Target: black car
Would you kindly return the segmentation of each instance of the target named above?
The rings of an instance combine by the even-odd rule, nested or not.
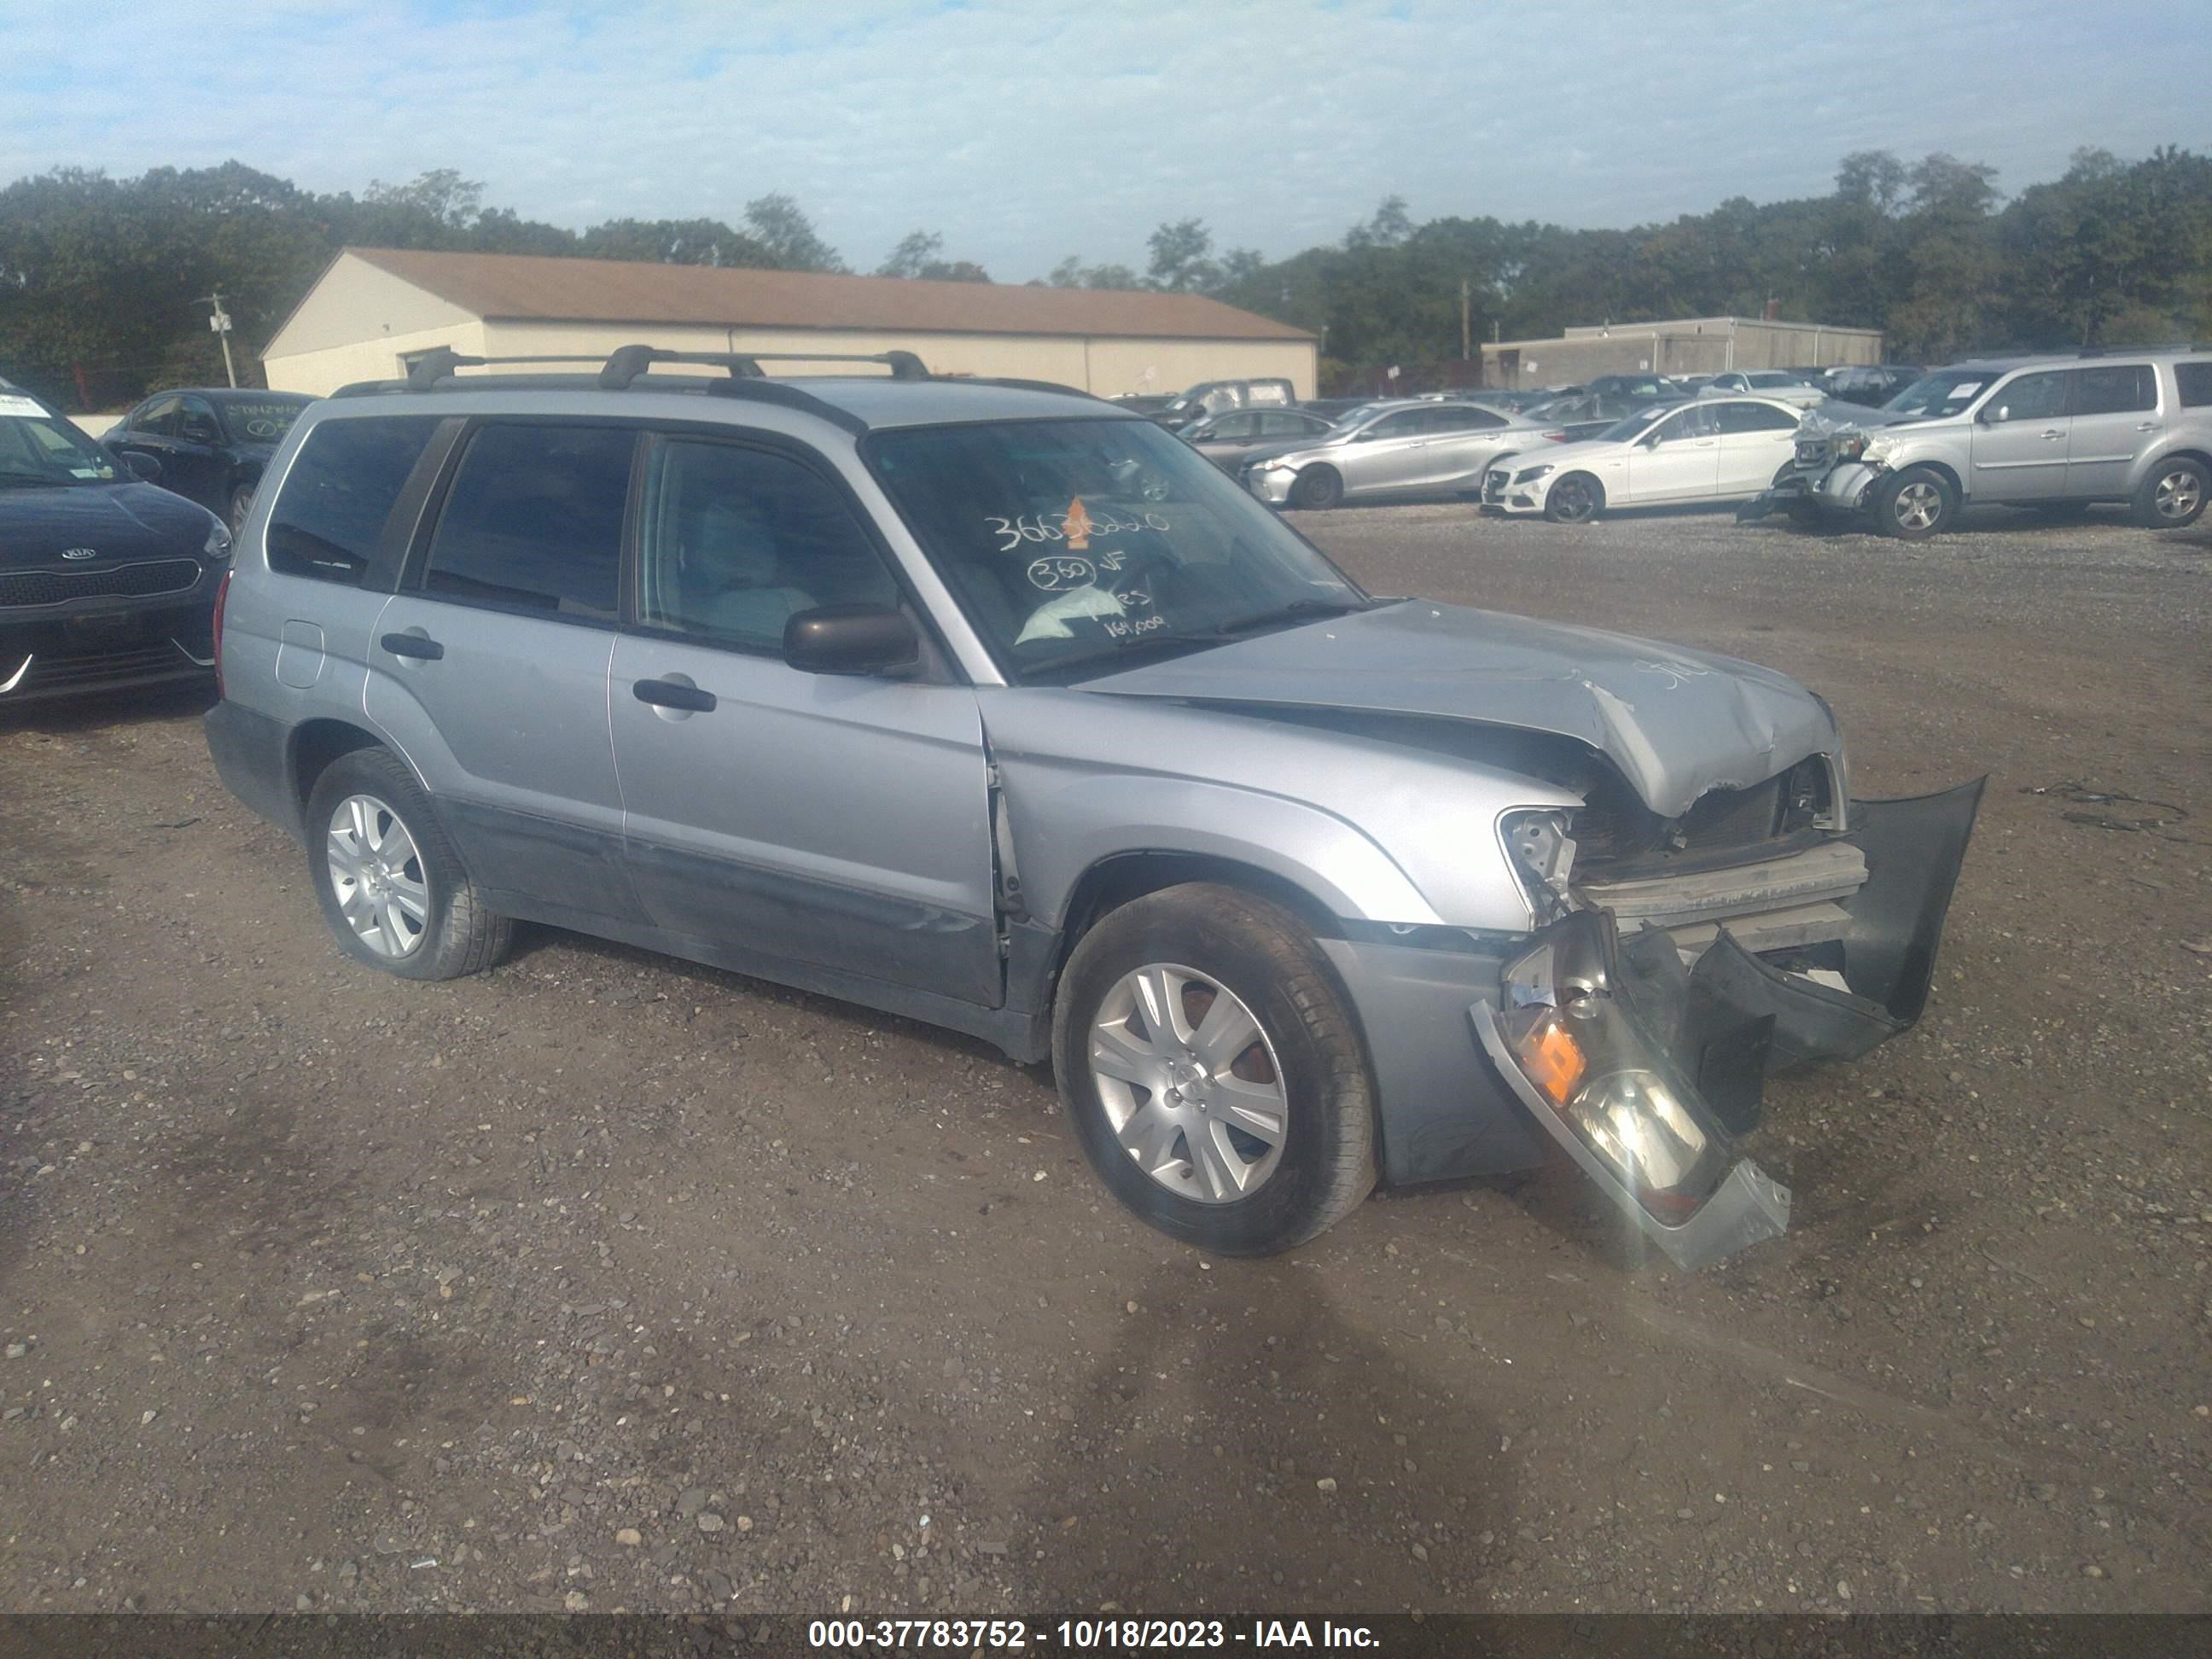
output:
[[[160,393],[141,404],[104,435],[103,443],[118,456],[139,455],[153,459],[159,470],[147,476],[222,517],[234,535],[241,526],[264,467],[301,412],[315,400],[301,394],[234,389],[185,389]]]
[[[215,514],[135,475],[138,461],[120,463],[42,401],[0,380],[0,707],[80,691],[211,677],[215,664],[214,611],[230,553],[230,535]]]

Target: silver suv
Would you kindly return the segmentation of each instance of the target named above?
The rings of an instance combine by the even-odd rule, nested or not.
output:
[[[1973,361],[1929,372],[1881,408],[1838,421],[1808,416],[1793,461],[1740,516],[1753,518],[1779,507],[1805,518],[1839,513],[1859,517],[1886,534],[1918,540],[1948,527],[1966,503],[1996,503],[2067,514],[2098,501],[2126,501],[2138,523],[2157,530],[2185,527],[2203,514],[2212,480],[2212,352],[2166,350]]]
[[[930,377],[911,356],[871,359],[890,374],[763,379],[755,361],[623,349],[598,376],[461,375],[442,353],[402,382],[349,387],[307,411],[276,458],[246,525],[220,614],[222,697],[206,729],[228,787],[304,842],[315,893],[340,949],[362,964],[426,981],[491,967],[520,920],[623,940],[980,1036],[1021,1062],[1052,1060],[1076,1135],[1106,1186],[1153,1225],[1214,1251],[1262,1253],[1310,1238],[1382,1179],[1407,1183],[1533,1166],[1556,1144],[1673,1260],[1691,1265],[1782,1231],[1790,1195],[1737,1154],[1772,1068],[1870,1048],[1918,1018],[1980,786],[1899,803],[1852,802],[1829,708],[1792,680],[1749,664],[1591,630],[1364,592],[1284,522],[1154,422],[1057,386]],[[727,371],[723,378],[646,373],[669,360]]]

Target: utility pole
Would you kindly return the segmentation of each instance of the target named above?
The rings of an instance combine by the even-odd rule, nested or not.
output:
[[[1461,284],[1462,360],[1466,361],[1471,357],[1471,290],[1469,280],[1463,276]]]
[[[221,343],[228,385],[234,389],[238,384],[228,337],[232,328],[232,319],[223,308],[221,293],[217,289],[208,296],[201,296],[201,302],[210,304],[212,310],[209,325],[211,331],[216,332]]]

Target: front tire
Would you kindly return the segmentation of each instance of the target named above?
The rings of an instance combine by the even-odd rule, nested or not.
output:
[[[2194,522],[2204,511],[2211,488],[2204,465],[2192,459],[2177,459],[2155,464],[2137,490],[2133,504],[2134,517],[2139,525],[2154,529],[2180,529]]]
[[[1547,520],[1557,524],[1583,524],[1595,520],[1605,507],[1605,494],[1601,483],[1592,474],[1575,471],[1557,481],[1547,494],[1543,514]]]
[[[1912,541],[1923,540],[1948,528],[1958,510],[1958,492],[1942,474],[1926,467],[1913,467],[1884,478],[1875,490],[1874,506],[1876,527],[1885,535]]]
[[[1356,1206],[1375,1184],[1373,1089],[1352,1012],[1305,927],[1283,907],[1229,886],[1189,883],[1140,898],[1109,914],[1085,935],[1065,969],[1054,1011],[1054,1054],[1061,1097],[1077,1139],[1101,1180],[1139,1219],[1181,1241],[1218,1254],[1257,1256],[1304,1243]]]
[[[387,750],[370,747],[342,755],[317,779],[307,807],[310,871],[319,902],[342,951],[355,960],[403,978],[447,980],[487,969],[504,954],[511,939],[511,923],[483,903],[409,769]]]
[[[1309,466],[1298,474],[1289,494],[1292,506],[1309,510],[1325,510],[1337,507],[1343,501],[1344,490],[1340,475],[1332,467],[1326,465]]]

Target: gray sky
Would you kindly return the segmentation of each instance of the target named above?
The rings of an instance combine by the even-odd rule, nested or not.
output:
[[[2057,174],[2081,144],[2136,157],[2160,143],[2212,146],[2212,102],[2198,78],[2212,38],[2212,0],[1857,0],[1813,4],[1727,0],[750,0],[727,4],[289,4],[0,1],[0,182],[61,164],[127,173],[237,160],[324,191],[450,166],[485,184],[487,203],[576,228],[609,216],[739,218],[747,198],[789,191],[855,269],[871,269],[908,230],[942,230],[948,257],[977,259],[1000,281],[1027,280],[1068,253],[1143,267],[1146,236],[1161,220],[1201,216],[1221,247],[1252,245],[1273,258],[1340,235],[1389,193],[1403,194],[1416,221],[1451,214],[1616,227],[1708,210],[1732,195],[1762,200],[1825,192],[1844,153],[1886,147],[1910,159],[1937,148],[1995,165],[2008,192]]]

